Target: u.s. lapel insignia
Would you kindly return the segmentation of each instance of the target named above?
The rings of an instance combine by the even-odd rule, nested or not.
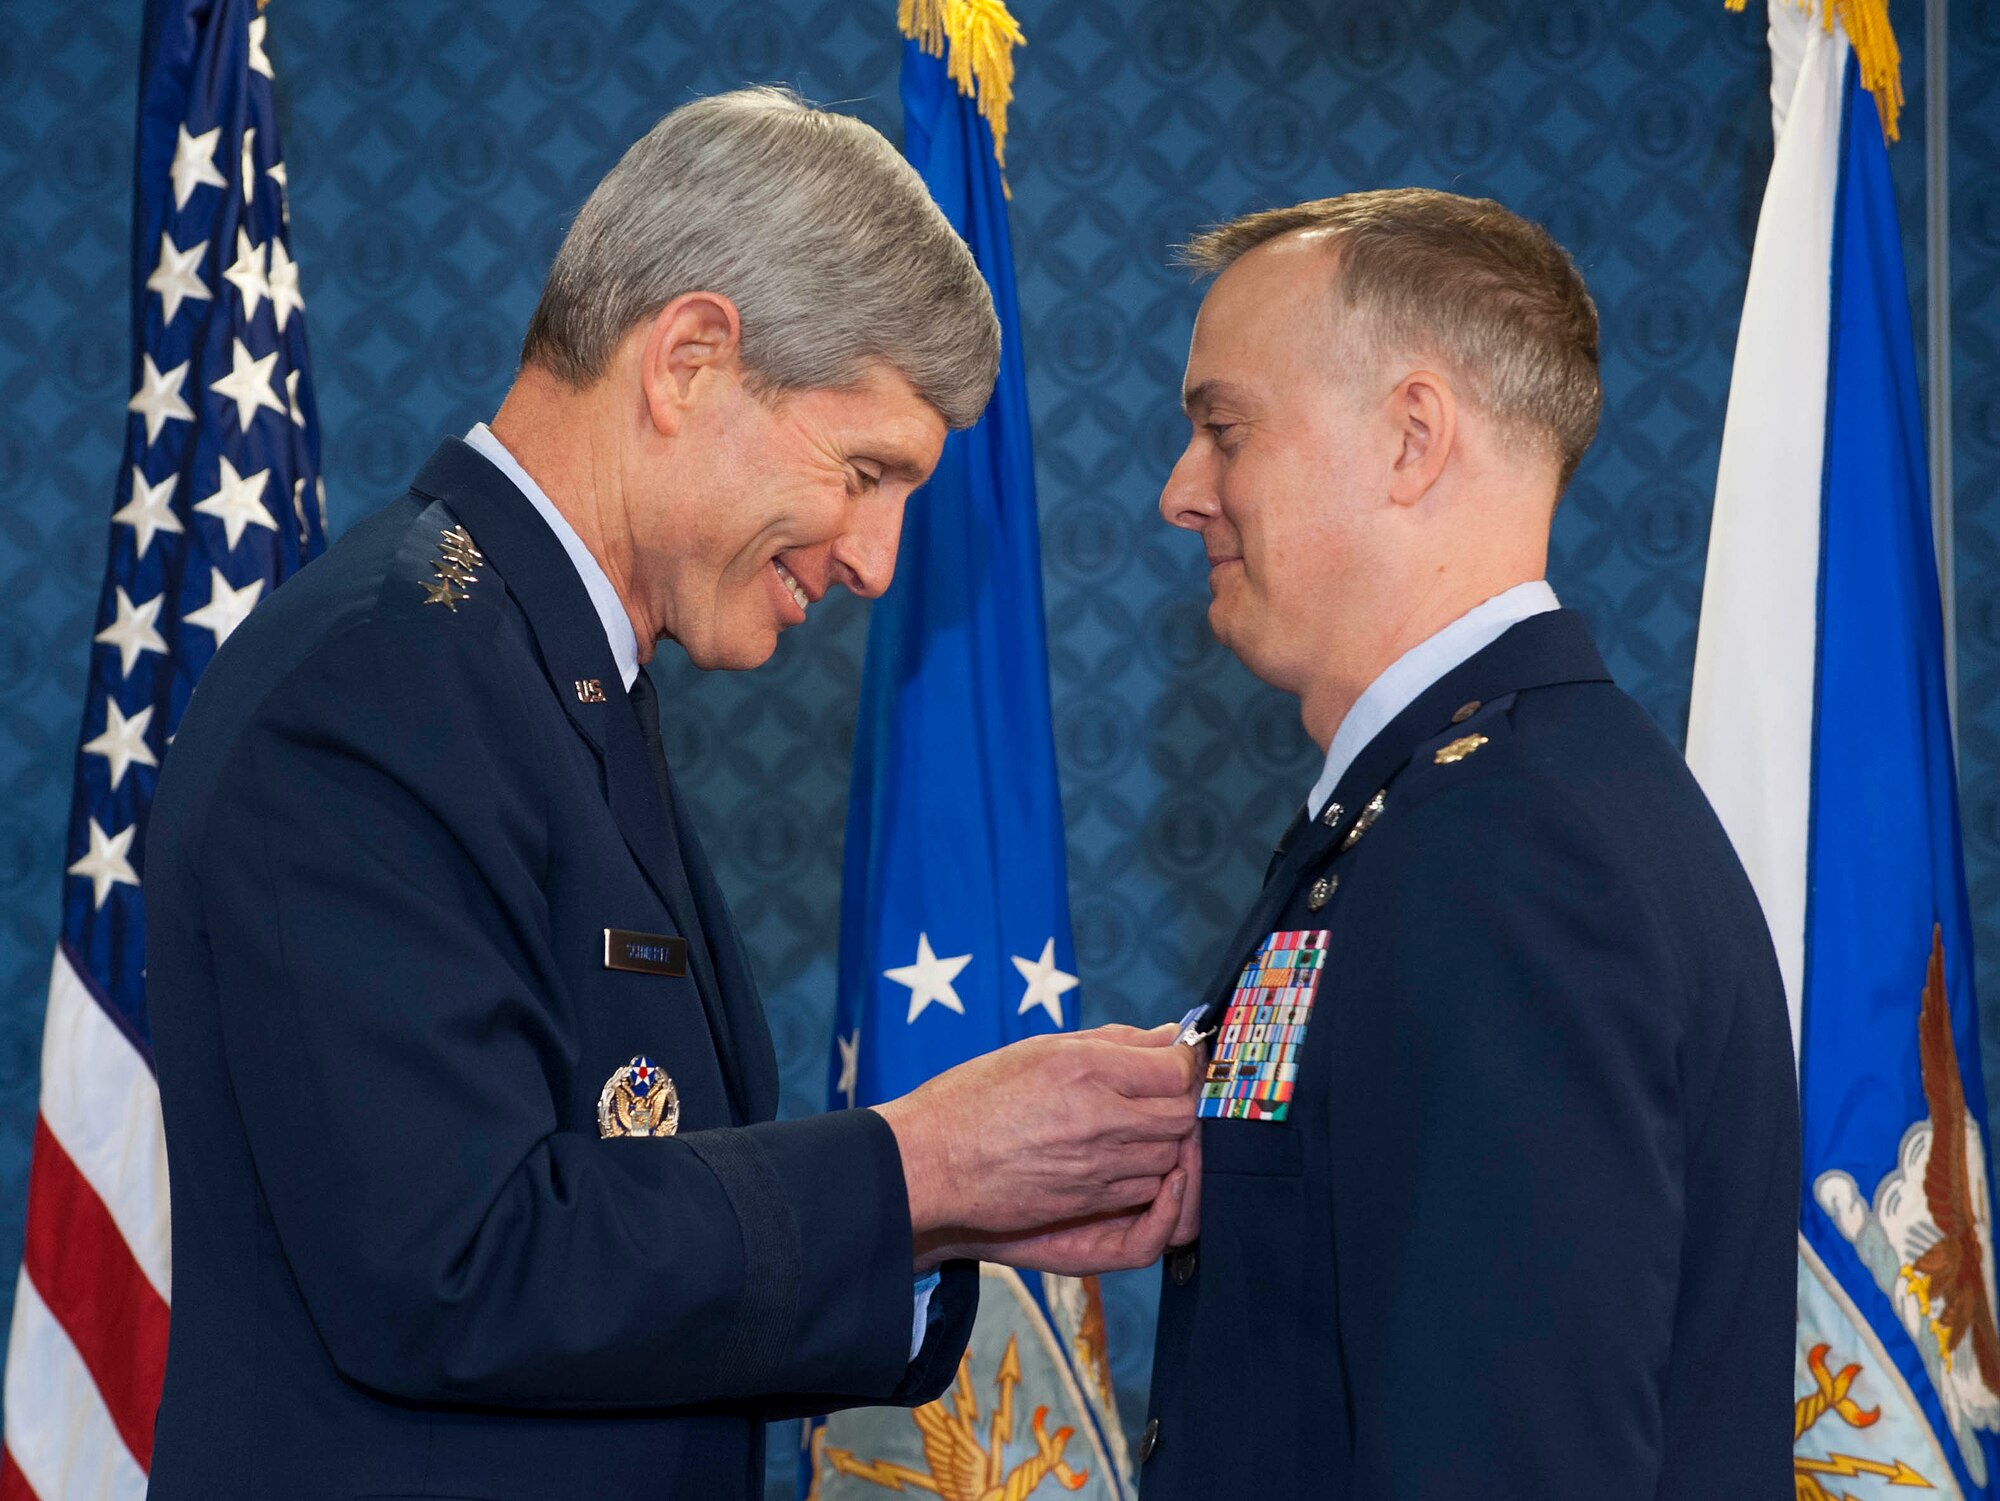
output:
[[[585,704],[605,703],[607,701],[600,678],[574,680],[574,689],[578,701]]]
[[[1340,844],[1339,851],[1343,853],[1352,848],[1374,824],[1384,809],[1386,797],[1386,789],[1378,791],[1362,810]]]
[[[1434,755],[1434,764],[1443,766],[1460,762],[1488,743],[1488,737],[1475,733],[1455,740],[1441,748]]]
[[[613,1073],[604,1086],[597,1106],[601,1138],[635,1137],[640,1138],[673,1136],[678,1128],[680,1105],[677,1088],[669,1076],[641,1054]]]
[[[424,583],[425,604],[443,604],[455,614],[457,603],[470,597],[470,587],[480,579],[478,571],[485,561],[483,555],[463,527],[457,525],[442,530],[439,556],[433,563],[434,583]]]

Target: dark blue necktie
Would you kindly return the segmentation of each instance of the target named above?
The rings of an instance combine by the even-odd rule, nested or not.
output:
[[[697,902],[689,884],[687,864],[695,836],[682,817],[664,751],[657,692],[645,668],[640,668],[628,692],[644,747],[672,832],[671,847],[666,853],[670,888],[666,893],[667,905],[687,943],[690,969],[724,1064],[725,1081],[738,1115],[743,1115],[738,1083],[728,1062],[733,1056],[730,1027],[716,974],[714,958],[703,931]]]

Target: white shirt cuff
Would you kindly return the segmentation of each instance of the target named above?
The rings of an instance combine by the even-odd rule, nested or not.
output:
[[[913,1299],[913,1319],[910,1352],[910,1360],[914,1361],[922,1348],[927,1331],[931,1296],[941,1282],[941,1272],[934,1270],[915,1281]]]

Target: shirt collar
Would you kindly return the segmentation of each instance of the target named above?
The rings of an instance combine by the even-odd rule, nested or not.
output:
[[[1323,769],[1306,802],[1309,813],[1316,817],[1356,758],[1379,733],[1428,688],[1526,618],[1561,608],[1557,596],[1545,580],[1517,585],[1475,607],[1399,657],[1370,684],[1343,719],[1329,745]]]
[[[479,422],[466,434],[465,442],[499,469],[521,492],[554,533],[577,572],[597,612],[624,686],[629,690],[639,671],[637,638],[628,615],[603,568],[553,502],[486,425]]]

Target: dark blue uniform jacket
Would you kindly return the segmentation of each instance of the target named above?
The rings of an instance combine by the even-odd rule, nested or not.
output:
[[[1755,895],[1683,758],[1608,677],[1579,617],[1560,611],[1525,620],[1428,689],[1363,751],[1332,795],[1338,811],[1292,831],[1207,997],[1224,1004],[1246,959],[1272,931],[1326,930],[1325,962],[1286,1120],[1204,1120],[1202,1236],[1166,1263],[1142,1490],[1144,1501],[1465,1501],[1768,1501],[1789,1495],[1799,1141],[1791,1044],[1781,980]],[[1382,811],[1350,841],[1378,790]]]
[[[897,1145],[882,1118],[865,1109],[778,1124],[775,1054],[746,960],[696,837],[663,799],[599,620],[559,541],[510,483],[465,444],[447,442],[403,499],[365,522],[261,606],[229,640],[199,685],[167,758],[146,844],[151,1009],[171,1168],[174,1279],[171,1340],[150,1492],[158,1501],[433,1496],[495,1501],[620,1497],[761,1497],[764,1421],[856,1403],[928,1401],[952,1378],[970,1327],[977,1273],[950,1269],[919,1357],[911,1362],[911,1228]],[[643,1053],[674,1079],[682,1103],[678,1136],[600,1139],[598,1095],[613,1072]],[[604,929],[674,934],[705,933],[682,978],[606,968]],[[460,526],[483,555],[459,600],[431,604],[444,531]]]

